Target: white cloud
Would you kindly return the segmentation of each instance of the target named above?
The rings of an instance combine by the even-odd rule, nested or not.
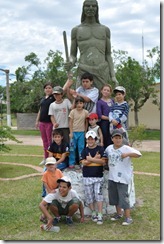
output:
[[[70,34],[73,27],[80,24],[83,1],[79,0],[70,1],[60,0],[30,0],[26,1],[18,0],[6,0],[0,2],[0,14],[1,18],[0,31],[0,45],[1,49],[0,56],[0,68],[10,69],[10,73],[14,73],[17,68],[25,64],[24,60],[25,56],[33,52],[37,54],[40,59],[44,59],[51,48],[53,51],[60,50],[65,58],[62,31],[67,31],[68,45],[70,48]],[[111,37],[112,47],[117,51],[118,49],[128,51],[129,56],[141,62],[142,60],[141,40],[143,31],[145,46],[145,50],[147,50],[160,45],[160,1],[149,0],[145,2],[133,0],[99,0],[99,18],[101,23],[109,27],[111,31]],[[1,79],[4,83],[4,74],[0,73],[0,86],[1,84]]]

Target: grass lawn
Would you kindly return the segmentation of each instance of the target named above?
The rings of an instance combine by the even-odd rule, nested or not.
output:
[[[145,139],[143,140],[160,140],[160,130],[146,130],[145,133]],[[40,135],[40,131],[38,130],[12,130],[14,136],[15,135]],[[130,136],[131,131],[129,130],[128,132]]]
[[[14,181],[0,181],[1,188],[0,197],[0,204],[1,208],[0,215],[0,239],[13,241],[26,240],[30,241],[33,240],[56,240],[60,241],[87,240],[106,240],[110,241],[121,240],[147,240],[151,241],[160,240],[161,236],[160,229],[160,176],[155,176],[141,175],[135,174],[134,178],[136,199],[141,204],[137,204],[132,211],[133,224],[129,226],[122,226],[120,221],[112,223],[109,216],[104,216],[104,221],[103,225],[98,225],[94,223],[88,218],[85,219],[85,223],[79,223],[78,216],[74,216],[74,226],[70,227],[66,226],[64,222],[60,222],[61,229],[59,233],[41,231],[39,218],[41,213],[38,207],[41,200],[41,192],[42,188],[40,176]],[[7,153],[0,153],[1,158],[0,162],[10,162],[24,164],[30,164],[38,166],[43,154],[42,147],[36,146],[10,145],[11,150]],[[140,159],[133,159],[134,171],[140,171],[152,173],[160,173],[160,153],[152,152],[142,152],[143,155]],[[36,173],[36,170],[20,166],[0,164],[1,169],[0,174],[0,178],[8,177],[9,178],[27,174]]]

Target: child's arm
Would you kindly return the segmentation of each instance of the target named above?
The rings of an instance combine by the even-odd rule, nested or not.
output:
[[[86,117],[85,122],[85,134],[88,130],[88,119]]]
[[[51,190],[46,182],[43,182],[45,188],[47,193],[50,193],[51,191]]]
[[[111,123],[115,126],[117,126],[119,122],[115,119],[113,117],[113,112],[109,112],[109,117],[108,115],[109,119],[110,123]]]
[[[53,152],[48,151],[48,157],[53,157]]]
[[[50,118],[51,118],[52,125],[53,123],[54,128],[56,128],[60,125],[57,123],[56,122],[56,121],[53,115],[52,114]]]
[[[47,229],[50,229],[52,226],[53,221],[53,217],[52,217],[47,209],[47,202],[43,200],[42,200],[40,204],[39,203],[39,207],[43,214],[47,217],[48,221],[47,225]]]
[[[103,146],[104,144],[103,140],[103,136],[101,128],[99,126],[98,131],[98,133],[100,137],[100,146]]]
[[[71,140],[73,137],[73,120],[70,116],[69,119],[69,129],[70,131],[69,136]]]
[[[86,158],[88,162],[93,163],[95,163],[105,165],[106,163],[106,161],[103,157],[102,159],[99,153],[98,153],[93,157],[89,154]]]
[[[67,156],[68,156],[68,152],[64,153],[63,153],[61,157],[56,163],[57,164],[59,164],[64,161]]]
[[[74,77],[72,76],[74,75],[70,74],[69,73],[68,78],[66,82],[63,87],[64,92],[68,90],[66,89],[69,89],[72,85],[74,82],[72,78]]]
[[[92,163],[88,161],[89,160],[84,159],[80,161],[81,164],[85,166],[86,166],[88,165]]]
[[[141,156],[140,154],[134,153],[125,153],[121,154],[121,157],[124,158],[129,157],[133,158],[137,158]]]
[[[123,111],[122,112],[122,116],[121,117],[116,119],[120,124],[125,123],[123,122],[127,121],[128,114],[129,112],[129,107],[128,103],[126,103]]]
[[[37,130],[39,126],[40,112],[40,108],[37,115],[35,126]]]

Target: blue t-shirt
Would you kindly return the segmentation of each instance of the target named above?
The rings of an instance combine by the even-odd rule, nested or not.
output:
[[[91,164],[92,165],[85,166],[84,165],[82,169],[83,175],[83,177],[103,177],[103,168],[102,164],[101,166],[97,164],[96,166]],[[102,158],[104,154],[105,156],[104,152],[104,148],[102,146],[98,146],[98,144],[95,148],[91,148],[85,147],[82,151],[80,157],[80,161],[84,160],[88,155],[89,157],[89,153],[93,158],[96,154],[96,153],[100,154],[101,158]]]

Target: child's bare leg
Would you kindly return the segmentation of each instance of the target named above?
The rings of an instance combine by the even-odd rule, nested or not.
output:
[[[118,206],[117,204],[116,209],[118,215],[122,215],[122,209],[119,207]]]
[[[130,218],[130,209],[126,209],[124,210],[125,216],[126,218]]]

